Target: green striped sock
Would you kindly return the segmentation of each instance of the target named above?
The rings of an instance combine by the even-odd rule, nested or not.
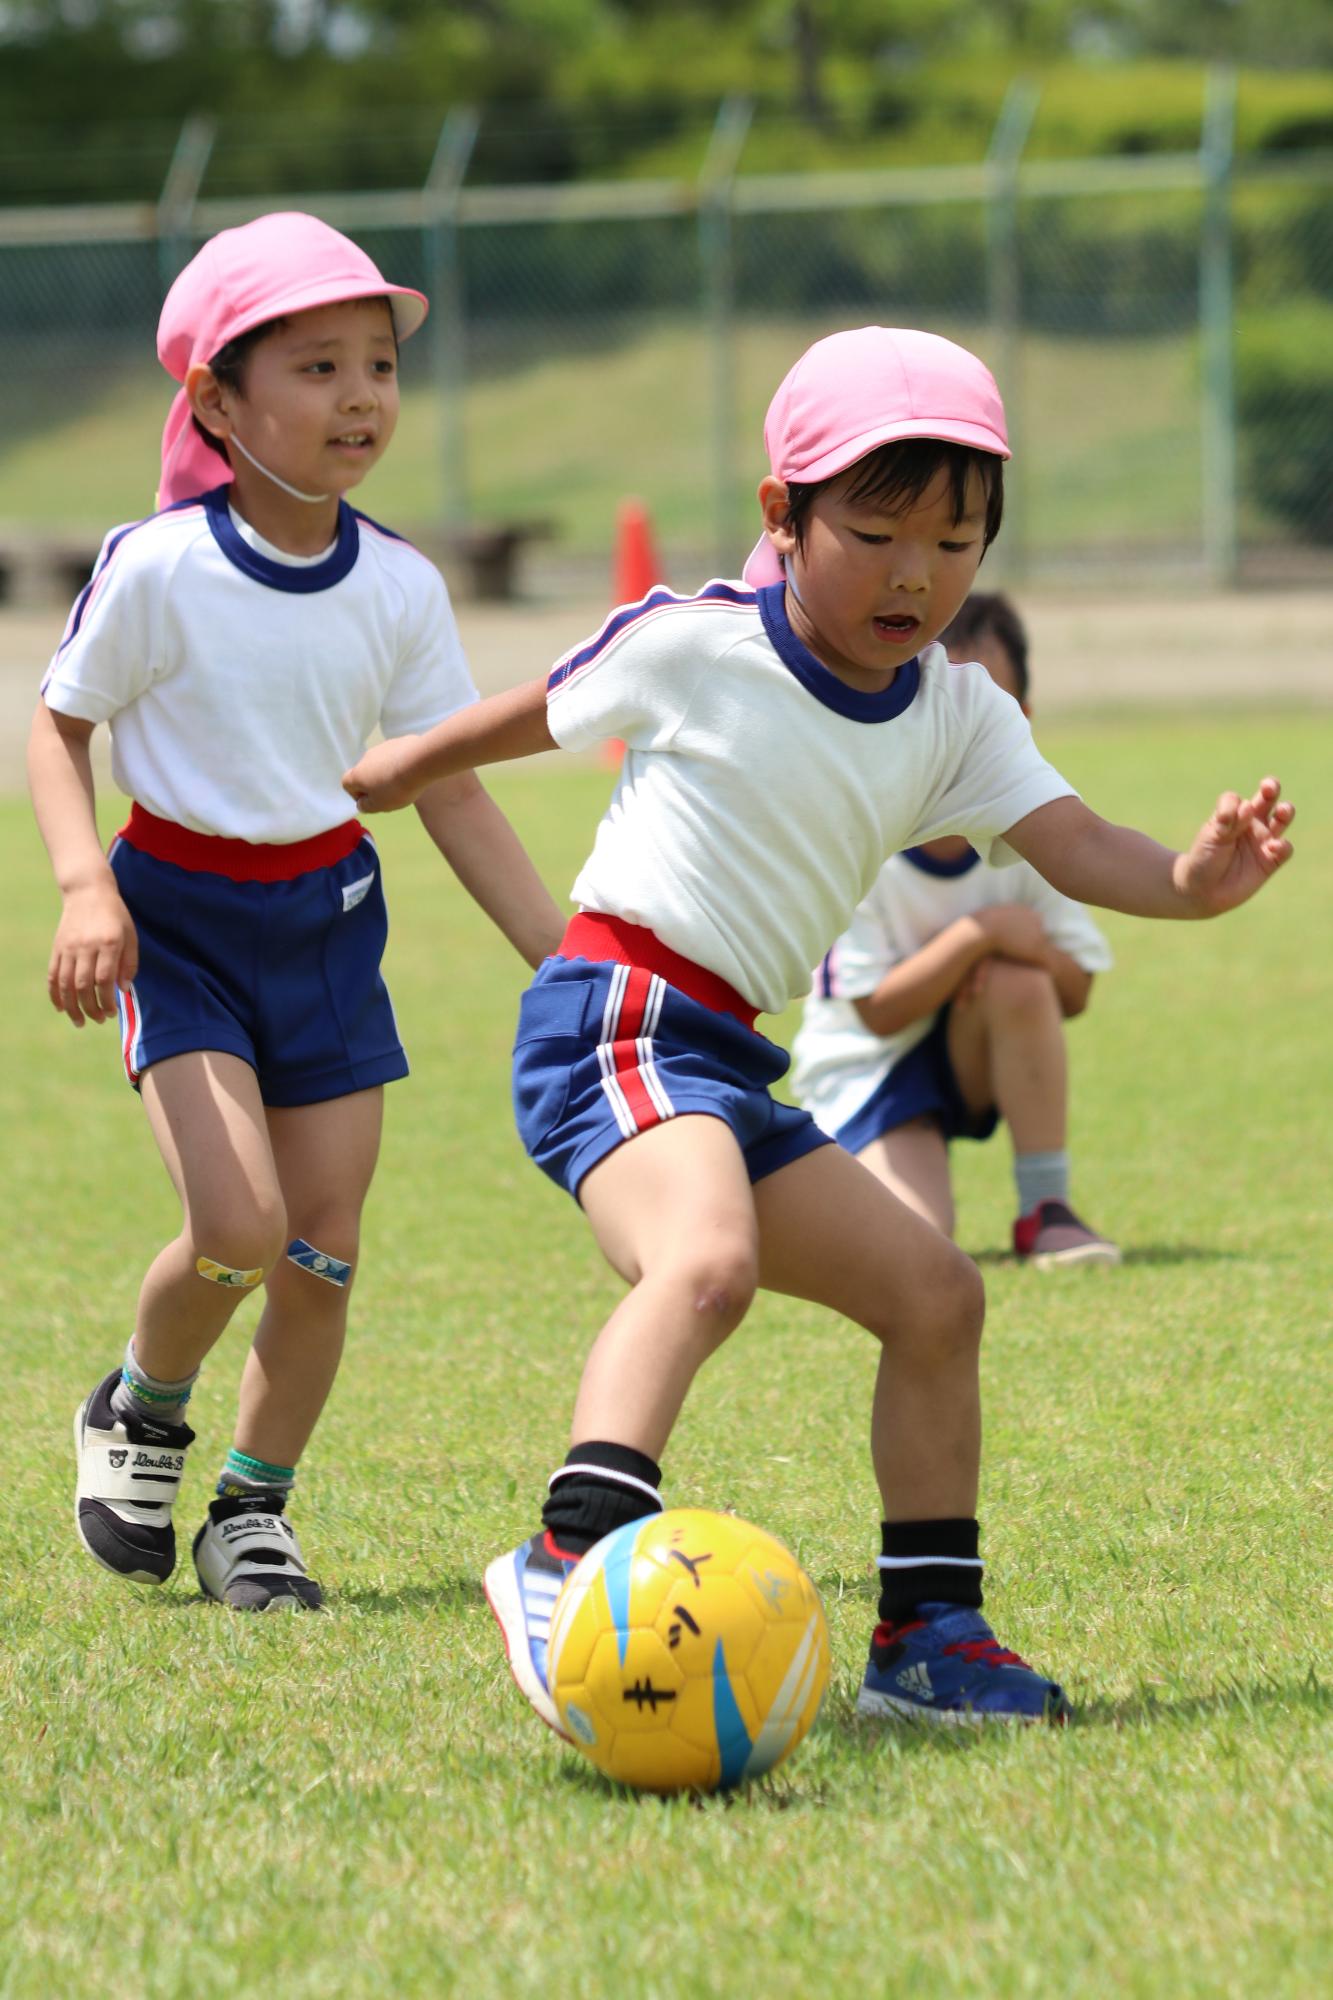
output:
[[[296,1468],[276,1465],[244,1454],[233,1447],[229,1450],[217,1483],[217,1494],[228,1497],[241,1497],[250,1492],[271,1491],[287,1495],[295,1484]]]

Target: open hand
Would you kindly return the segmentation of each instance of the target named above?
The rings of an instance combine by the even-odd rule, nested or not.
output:
[[[1294,806],[1280,799],[1281,787],[1276,777],[1265,777],[1251,799],[1229,791],[1221,795],[1214,810],[1187,851],[1176,858],[1173,870],[1176,887],[1205,915],[1217,915],[1248,900],[1293,853],[1285,832],[1294,817]]]
[[[138,941],[131,915],[114,887],[101,885],[68,894],[54,940],[47,975],[48,996],[56,1010],[65,1013],[75,1027],[82,1027],[86,1019],[100,1023],[116,1014],[116,990],[127,990],[138,968]]]
[[[359,810],[368,813],[396,810],[411,804],[425,787],[426,780],[414,778],[412,767],[417,738],[409,736],[391,739],[371,747],[342,778],[343,789],[349,793]]]

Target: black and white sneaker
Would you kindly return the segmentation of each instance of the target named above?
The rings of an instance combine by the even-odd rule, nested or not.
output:
[[[207,1518],[193,1541],[193,1558],[203,1594],[236,1610],[320,1609],[324,1603],[321,1588],[308,1574],[296,1534],[284,1515],[285,1493],[259,1491],[238,1496],[221,1496],[210,1503]]]
[[[75,1522],[80,1542],[97,1561],[116,1574],[138,1582],[161,1584],[172,1574],[177,1556],[170,1512],[179,1490],[187,1449],[196,1435],[187,1425],[158,1423],[149,1418],[123,1417],[112,1408],[111,1396],[122,1376],[117,1368],[91,1393],[74,1415],[74,1439],[77,1463]]]

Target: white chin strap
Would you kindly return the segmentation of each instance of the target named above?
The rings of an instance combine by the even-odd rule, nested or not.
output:
[[[260,462],[247,448],[233,430],[228,441],[235,446],[253,467],[288,495],[300,501],[312,504],[325,502],[333,496],[326,494],[312,495],[296,489]]]
[[[782,557],[780,561],[787,586],[791,591],[796,601],[804,608],[804,602],[786,558]]]

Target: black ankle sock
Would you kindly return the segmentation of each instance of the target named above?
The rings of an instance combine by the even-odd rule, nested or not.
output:
[[[880,1587],[879,1618],[892,1624],[905,1622],[921,1603],[943,1603],[978,1609],[982,1603],[982,1565],[978,1557],[979,1524],[971,1519],[882,1523],[882,1555],[879,1561]]]
[[[541,1518],[556,1547],[575,1556],[583,1554],[605,1535],[630,1522],[661,1511],[660,1468],[645,1455],[632,1448],[606,1442],[586,1442],[571,1449],[563,1466],[552,1475]]]

